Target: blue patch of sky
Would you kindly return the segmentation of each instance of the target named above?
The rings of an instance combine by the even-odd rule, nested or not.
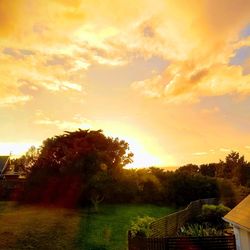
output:
[[[201,102],[198,103],[198,107],[202,109],[208,109],[209,107],[213,107],[218,105],[223,107],[227,107],[229,100],[230,102],[230,97],[228,96],[205,96],[207,97],[202,97]]]
[[[229,63],[231,65],[243,65],[245,61],[249,58],[250,58],[250,46],[244,46],[242,47],[236,51],[235,55],[231,59]],[[240,38],[242,39],[246,37],[250,36],[250,24],[249,24],[242,30],[240,34]],[[246,70],[248,69],[243,69],[243,74],[248,74],[250,73]]]
[[[137,116],[138,95],[134,96],[133,92],[130,87],[131,83],[135,81],[145,80],[152,77],[152,71],[156,71],[156,73],[161,73],[165,70],[169,63],[158,57],[154,57],[147,59],[140,57],[134,57],[132,61],[126,65],[119,66],[95,65],[91,66],[87,72],[86,78],[87,88],[86,103],[93,108],[86,111],[90,118],[93,114],[96,120],[95,110],[98,110],[98,119],[110,117],[110,119],[120,119],[121,116],[126,116],[129,114],[130,120],[135,115]],[[100,114],[99,110],[103,110]]]
[[[250,24],[249,24],[241,31],[240,35],[240,38],[242,38],[250,36]]]
[[[250,56],[250,46],[244,46],[237,50],[235,56],[230,60],[230,64],[233,65],[240,65],[244,63]]]
[[[146,79],[152,76],[152,71],[155,71],[157,73],[162,73],[168,65],[168,62],[158,57],[154,57],[147,59],[141,57],[137,57],[130,63],[126,65],[119,66],[94,65],[90,67],[87,73],[87,81],[101,88],[105,88],[109,87],[113,89],[123,89],[128,87],[132,82]]]
[[[237,96],[227,95],[223,95],[225,96],[204,97],[198,105],[197,108],[200,109],[207,109],[217,106],[220,110],[221,118],[230,124],[237,129],[242,130],[240,131],[250,133],[250,118],[249,114],[250,102],[250,97],[246,97],[241,100],[237,100]],[[246,60],[250,57],[250,46],[244,46],[237,50],[235,55],[230,61],[230,65],[243,65]],[[240,34],[240,38],[244,38],[250,36],[250,24],[244,28]],[[245,72],[243,68],[243,74],[247,74],[249,72]]]
[[[225,121],[235,128],[243,132],[249,133],[250,131],[250,117],[249,113],[250,103],[250,97],[245,97],[245,98],[241,100],[237,99],[237,96],[227,95],[222,95],[224,96],[204,97],[203,97],[201,101],[196,108],[201,109],[207,109],[215,107],[218,107],[220,111],[214,115],[218,116]]]

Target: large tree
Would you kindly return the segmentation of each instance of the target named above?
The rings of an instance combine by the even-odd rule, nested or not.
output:
[[[244,155],[241,156],[238,152],[233,151],[227,155],[225,159],[225,161],[220,161],[217,168],[216,175],[218,177],[226,178],[227,179],[231,179],[238,184],[245,185],[249,185],[250,181],[250,163],[245,160]]]
[[[199,173],[205,176],[215,177],[216,173],[216,169],[220,167],[221,166],[217,163],[207,163],[209,164],[204,164],[200,165],[199,169]]]
[[[198,173],[199,169],[198,165],[192,164],[189,164],[182,166],[176,170],[176,172],[181,173],[185,173],[190,175],[194,175]]]
[[[71,203],[80,200],[84,202],[88,201],[97,202],[101,200],[106,196],[110,196],[110,193],[114,187],[112,185],[121,172],[122,168],[127,164],[132,162],[133,155],[129,150],[129,145],[125,141],[110,137],[105,136],[101,130],[94,131],[90,130],[80,130],[73,132],[65,132],[64,134],[50,138],[44,141],[43,146],[41,147],[39,156],[31,171],[29,178],[29,182],[34,188],[38,189],[37,194],[40,190],[41,195],[36,195],[35,200],[41,199],[51,203],[57,200],[64,202],[65,198],[70,199]]]

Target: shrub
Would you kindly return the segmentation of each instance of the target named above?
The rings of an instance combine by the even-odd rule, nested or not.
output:
[[[202,215],[209,218],[218,218],[218,217],[220,218],[227,214],[230,210],[231,209],[221,204],[219,205],[212,205],[204,204],[202,207]]]
[[[178,234],[180,236],[218,236],[223,235],[223,230],[218,230],[217,228],[211,227],[208,225],[192,224],[188,224],[188,225],[181,227]]]
[[[223,220],[222,219],[223,216],[227,214],[230,210],[231,209],[221,204],[219,205],[210,205],[206,204],[202,206],[202,212],[201,216],[202,220],[218,227],[224,227],[225,224]]]
[[[152,231],[151,230],[150,225],[155,219],[155,218],[147,216],[143,217],[139,217],[134,221],[132,221],[130,229],[131,233],[131,234],[133,238],[137,236],[146,237],[150,237],[152,235]]]
[[[231,208],[232,208],[237,204],[236,189],[234,185],[233,185],[231,181],[220,179],[217,178],[217,181],[219,189],[220,197],[220,201],[227,206]]]

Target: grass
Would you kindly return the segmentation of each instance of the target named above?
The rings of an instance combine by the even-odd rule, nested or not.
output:
[[[99,213],[92,213],[87,209],[73,210],[54,208],[49,208],[30,206],[16,206],[14,203],[0,202],[0,249],[66,249],[102,250],[125,250],[127,247],[127,231],[132,220],[138,216],[142,216],[146,215],[154,217],[160,217],[173,212],[173,209],[168,207],[160,207],[152,205],[101,205]]]
[[[40,208],[32,206],[16,206],[11,203],[6,203],[5,206],[1,203],[0,216],[0,249],[70,249],[74,249],[74,239],[78,229],[79,221],[79,216],[76,212],[63,209]]]

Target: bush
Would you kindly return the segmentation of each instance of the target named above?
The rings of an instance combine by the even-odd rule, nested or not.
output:
[[[227,214],[230,210],[231,209],[221,204],[219,205],[210,205],[206,204],[202,206],[202,211],[201,218],[203,222],[207,222],[215,226],[224,228],[225,223],[222,219],[223,216]]]
[[[218,230],[217,228],[211,227],[208,225],[192,224],[188,224],[188,225],[181,227],[178,234],[180,236],[218,236],[223,235],[223,230]]]
[[[131,223],[131,227],[130,228],[131,234],[133,238],[137,236],[146,237],[150,237],[152,234],[151,227],[150,229],[150,225],[154,220],[155,222],[155,218],[147,216],[143,217],[139,217],[134,221]]]
[[[188,204],[192,201],[199,199],[204,199],[210,197],[218,198],[219,194],[219,191],[217,183],[215,179],[197,174],[195,175],[188,175],[184,173],[180,172],[171,173],[165,181],[164,185],[165,187],[165,198],[166,202],[179,206],[183,206]]]
[[[231,208],[233,208],[237,203],[236,190],[235,186],[231,182],[227,180],[217,179],[218,186],[220,195],[220,201],[227,206]]]

